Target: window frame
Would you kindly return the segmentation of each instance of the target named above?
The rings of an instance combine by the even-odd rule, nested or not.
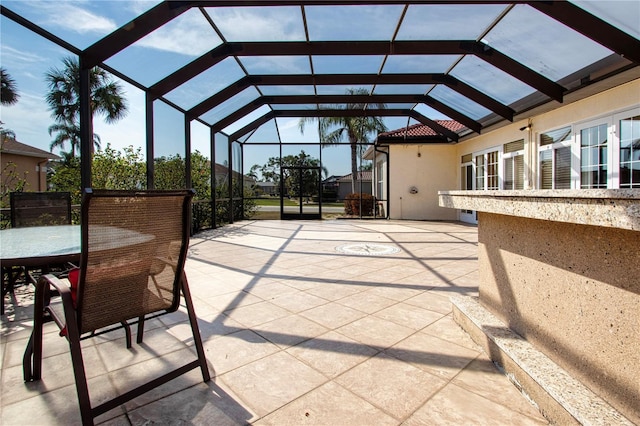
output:
[[[576,186],[577,189],[608,189],[617,187],[613,181],[615,176],[612,169],[613,161],[612,155],[616,148],[615,147],[612,129],[613,127],[613,116],[610,115],[579,123],[575,126],[574,133],[575,142],[573,151],[575,154],[575,172],[577,173]],[[588,183],[583,184],[582,179],[582,154],[583,150],[582,143],[582,131],[595,128],[603,125],[606,126],[606,134],[607,138],[606,149],[606,159],[600,158],[601,163],[589,165],[592,167],[596,167],[603,163],[606,167],[606,176],[604,188],[597,186],[583,187]],[[596,148],[598,151],[602,148]],[[599,147],[602,145],[595,145]]]
[[[499,190],[503,188],[503,160],[502,162],[503,148],[502,144],[482,150],[474,152],[472,157],[473,167],[473,174],[474,190]],[[496,173],[497,179],[497,186],[494,188],[489,188],[488,184],[489,178],[488,169],[489,171],[489,155],[496,152],[497,159],[496,163],[490,163],[492,164],[496,164],[497,169]],[[484,163],[482,167],[484,171],[483,176],[484,188],[478,188],[477,185],[478,168],[477,159],[478,156],[483,156]]]
[[[460,184],[460,190],[475,190],[475,164],[474,160],[475,158],[474,153],[467,153],[469,154],[462,155],[460,161],[460,172],[461,174],[459,182]],[[468,223],[472,223],[477,224],[477,212],[469,209],[459,209],[459,220]],[[470,173],[470,177],[471,187],[463,188],[462,182],[462,177],[463,169],[465,174],[469,171]],[[464,161],[464,157],[468,156],[472,157],[468,161]],[[465,179],[465,187],[466,185],[467,179]]]
[[[615,149],[612,149],[613,163],[615,169],[611,171],[615,174],[614,178],[615,188],[620,188],[620,180],[621,158],[620,154],[621,146],[620,122],[625,119],[640,116],[640,105],[623,111],[618,112],[613,115],[613,133],[612,138],[614,142]],[[630,188],[622,188],[625,189],[633,189],[638,187],[631,186]]]
[[[556,151],[563,148],[569,148],[571,153],[570,189],[575,189],[579,183],[580,176],[578,171],[576,171],[576,155],[574,147],[575,143],[575,127],[570,124],[559,126],[552,129],[546,130],[537,134],[537,144],[538,146],[536,159],[537,167],[537,188],[542,190],[542,170],[540,158],[540,153],[547,151],[551,151],[552,171],[552,187],[547,189],[557,189],[556,174]],[[569,138],[564,140],[545,145],[540,145],[540,141],[543,134],[545,134],[566,128],[569,127]],[[578,166],[579,168],[579,151],[578,153]]]
[[[502,149],[502,153],[500,161],[502,166],[502,171],[499,175],[500,179],[500,184],[499,188],[507,190],[521,190],[515,188],[515,177],[517,172],[517,168],[515,166],[515,157],[522,157],[523,164],[522,191],[526,186],[526,173],[525,152],[526,142],[524,138],[503,144]],[[511,160],[513,164],[513,169],[512,167],[513,175],[511,177],[514,184],[514,189],[507,189],[506,186],[506,164],[505,164],[507,160]],[[522,149],[510,152],[504,152],[504,148],[506,144],[523,141],[523,145]]]
[[[555,151],[560,148],[571,147],[571,189],[589,189],[582,188],[581,175],[581,131],[596,126],[606,124],[607,128],[607,155],[606,164],[607,168],[606,189],[620,189],[620,152],[621,146],[620,121],[640,115],[640,104],[612,111],[600,116],[590,118],[573,123],[557,126],[536,134],[537,148],[536,168],[537,172],[537,188],[542,190],[542,175],[540,153],[551,149],[552,169],[552,189],[556,189],[556,158]],[[571,127],[570,138],[565,140],[542,146],[539,144],[543,134],[559,130],[566,127]]]

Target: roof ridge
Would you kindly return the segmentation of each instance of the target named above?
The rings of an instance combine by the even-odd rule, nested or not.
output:
[[[7,154],[22,155],[26,156],[50,159],[60,159],[61,157],[48,151],[43,150],[39,148],[20,142],[15,139],[4,139],[1,144],[0,151]]]

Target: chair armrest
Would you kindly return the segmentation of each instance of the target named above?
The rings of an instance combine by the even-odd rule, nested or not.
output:
[[[71,302],[71,291],[70,286],[57,277],[53,274],[47,274],[41,276],[38,285],[49,285],[55,288],[63,299],[63,304],[65,299],[67,299]]]
[[[53,309],[49,308],[50,300],[49,290],[51,286],[56,290],[61,298],[65,316],[67,319],[71,313],[75,311],[73,305],[70,286],[53,274],[47,274],[41,276],[37,283],[36,292],[40,292],[43,298],[44,304],[43,308],[47,310],[58,326],[63,329],[67,321],[59,317]]]

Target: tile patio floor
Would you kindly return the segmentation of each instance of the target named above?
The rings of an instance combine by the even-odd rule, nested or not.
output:
[[[134,424],[255,425],[498,425],[547,424],[544,418],[497,369],[452,319],[448,296],[454,293],[477,294],[477,228],[458,223],[395,221],[244,221],[192,237],[187,271],[212,376],[211,382],[203,383],[198,369],[98,418],[95,423],[122,425]],[[23,286],[18,291],[19,306],[8,305],[8,315],[2,318],[0,357],[2,383],[0,424],[79,424],[79,413],[67,345],[50,323],[46,328],[42,382],[25,384],[22,380],[21,357],[31,328],[31,291]],[[90,392],[94,401],[126,390],[142,378],[159,375],[165,367],[193,356],[192,339],[184,311],[151,321],[145,329],[145,343],[127,350],[118,332],[84,341]],[[377,243],[401,249],[399,253],[375,256],[346,254],[335,249],[349,243]]]

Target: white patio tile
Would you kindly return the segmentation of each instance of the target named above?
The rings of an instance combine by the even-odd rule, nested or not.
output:
[[[212,381],[203,384],[199,368],[97,418],[95,422],[107,425],[150,424],[283,425],[518,424],[538,424],[546,422],[502,374],[493,367],[481,350],[451,318],[450,294],[477,294],[477,228],[457,223],[410,221],[274,221],[239,222],[193,236],[186,268]],[[22,383],[21,357],[31,330],[32,288],[23,288],[18,308],[10,308],[2,319],[0,364],[2,368],[1,424],[75,424],[80,420],[67,345],[53,324],[45,324],[45,369],[41,383]],[[127,350],[120,331],[84,341],[92,399],[97,403],[194,356],[193,340],[184,305],[176,313],[146,322],[144,343]],[[402,248],[400,253],[380,257],[339,254],[335,247],[351,242],[388,243]]]

